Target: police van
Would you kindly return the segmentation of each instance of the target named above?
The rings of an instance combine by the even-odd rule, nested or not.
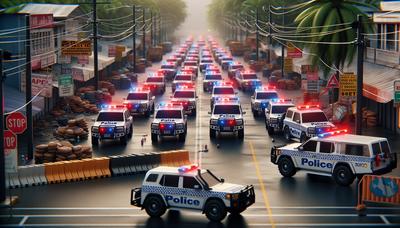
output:
[[[300,139],[300,142],[304,142],[308,139],[315,136],[320,132],[325,132],[335,128],[335,125],[329,121],[325,114],[319,107],[319,105],[298,105],[300,106],[290,108],[288,109],[283,122],[284,135],[286,140],[290,140],[291,138],[295,138]]]
[[[295,143],[280,147],[273,147],[271,150],[271,162],[278,165],[279,172],[285,177],[292,177],[298,170],[303,170],[309,173],[326,176],[332,176],[336,183],[343,186],[351,185],[356,177],[360,178],[366,174],[385,174],[391,171],[397,167],[397,157],[395,152],[391,151],[389,144],[386,138],[347,134],[347,129],[342,130],[338,130],[321,133],[302,144],[300,143]]]
[[[161,166],[148,171],[143,181],[141,188],[132,189],[131,194],[131,205],[140,207],[146,211],[149,216],[154,217],[159,217],[163,215],[167,209],[172,209],[176,210],[185,209],[190,209],[200,211],[205,214],[208,219],[212,221],[220,221],[224,219],[228,212],[234,214],[239,214],[245,210],[255,202],[255,197],[254,188],[251,184],[247,186],[227,183],[222,179],[218,178],[210,171],[205,169],[201,169],[194,165],[190,165],[179,167],[167,167]]]

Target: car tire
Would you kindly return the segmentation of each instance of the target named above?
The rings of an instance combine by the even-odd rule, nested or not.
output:
[[[154,103],[153,103],[151,111],[151,112],[153,115],[155,111],[155,107]]]
[[[153,133],[151,135],[151,140],[153,143],[157,143],[158,141],[158,135]]]
[[[239,131],[238,129],[238,138],[240,139],[244,139],[244,129],[240,129]]]
[[[98,146],[99,144],[99,139],[97,137],[93,137],[92,135],[91,140],[91,142],[93,146]]]
[[[209,132],[210,138],[215,138],[216,136],[216,131],[212,129],[210,129]]]
[[[253,117],[258,117],[259,115],[258,111],[257,111],[253,109],[252,108]]]
[[[296,171],[296,169],[291,159],[287,157],[282,157],[284,158],[279,159],[278,163],[278,167],[279,171],[280,172],[282,176],[287,177],[291,177],[295,175]]]
[[[307,141],[308,139],[308,137],[307,137],[305,132],[302,132],[300,138],[300,142],[303,143]]]
[[[191,116],[196,116],[197,114],[197,110],[195,109],[194,108],[191,112]]]
[[[133,126],[131,125],[129,129],[128,137],[131,138],[132,138],[133,134]]]
[[[338,185],[344,186],[348,186],[352,184],[355,178],[355,175],[354,175],[349,167],[345,165],[340,165],[336,166],[333,172],[333,177],[335,181]]]
[[[181,142],[185,142],[186,138],[186,133],[181,133],[183,134],[179,134],[178,137],[178,141]]]
[[[120,138],[120,142],[122,145],[126,145],[127,143],[127,135],[125,135]]]
[[[284,136],[286,140],[290,140],[291,138],[291,134],[288,126],[285,126],[284,131]]]
[[[227,211],[225,206],[220,200],[212,199],[210,200],[209,200],[205,206],[204,212],[206,215],[206,216],[210,221],[219,222],[225,218],[227,214]]]
[[[269,126],[268,125],[267,130],[269,135],[274,135],[274,128]]]
[[[147,214],[151,217],[158,217],[162,216],[165,212],[166,210],[166,206],[160,196],[150,196],[148,197],[147,197],[144,203],[144,207]]]
[[[150,114],[151,111],[150,110],[146,110],[145,113],[145,117],[148,118],[149,117],[151,113]]]

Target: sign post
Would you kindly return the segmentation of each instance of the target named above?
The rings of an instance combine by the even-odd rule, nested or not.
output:
[[[394,83],[394,105],[397,106],[400,104],[400,80],[395,80]]]
[[[74,86],[72,78],[72,75],[68,74],[62,74],[64,75],[59,75],[58,81],[59,95],[61,97],[73,96],[74,94]]]
[[[352,73],[344,73],[341,75],[340,76],[340,80],[339,84],[340,84],[339,88],[339,92],[340,96],[345,97],[356,97],[357,89],[357,78],[355,74],[351,72]]]

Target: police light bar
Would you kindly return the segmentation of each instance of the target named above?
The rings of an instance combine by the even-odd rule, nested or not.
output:
[[[299,110],[305,109],[309,109],[318,108],[319,110],[320,106],[321,105],[316,104],[314,105],[301,105],[297,106],[297,109],[301,109]]]
[[[231,82],[218,81],[215,85],[218,86],[231,86],[234,84]]]
[[[115,105],[105,104],[101,104],[100,106],[102,110],[117,109],[121,109],[127,107],[124,105]]]
[[[276,90],[276,86],[272,86],[268,85],[266,86],[259,86],[255,89],[262,91],[275,90]]]
[[[272,99],[271,101],[275,103],[283,103],[292,102],[292,99]]]
[[[239,101],[239,97],[235,97],[237,96],[233,97],[216,97],[215,100],[217,102],[235,102]]]
[[[346,129],[338,129],[340,130],[335,130],[322,133],[318,134],[319,139],[320,138],[324,138],[330,136],[338,135],[341,134],[346,133],[349,131]]]
[[[182,166],[178,168],[178,172],[181,173],[188,173],[186,172],[196,171],[199,167],[196,165],[189,165],[185,166]]]
[[[163,102],[158,104],[158,108],[163,108],[161,107],[167,108],[178,107],[182,105],[178,103],[172,103],[174,102],[165,103]]]
[[[176,87],[176,89],[181,90],[190,89],[194,89],[194,85],[192,84],[178,84]]]

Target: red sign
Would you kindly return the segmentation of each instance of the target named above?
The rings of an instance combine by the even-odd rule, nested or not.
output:
[[[302,58],[302,50],[296,47],[291,43],[288,43],[287,53],[287,57],[290,58]]]
[[[10,149],[8,150],[16,149],[17,145],[17,138],[15,134],[9,130],[5,130],[4,133],[4,148],[5,150]]]
[[[6,125],[9,130],[16,134],[20,134],[24,132],[25,131],[27,127],[27,123],[26,116],[20,112],[16,112],[9,114],[6,118]]]
[[[307,75],[307,80],[310,81],[318,81],[319,79],[318,71],[310,71],[312,72],[307,72],[306,77]]]
[[[339,88],[339,83],[335,75],[336,74],[332,74],[327,83],[326,88]]]
[[[30,25],[31,29],[50,28],[54,27],[53,26],[53,14],[36,14],[34,15],[30,15]]]

